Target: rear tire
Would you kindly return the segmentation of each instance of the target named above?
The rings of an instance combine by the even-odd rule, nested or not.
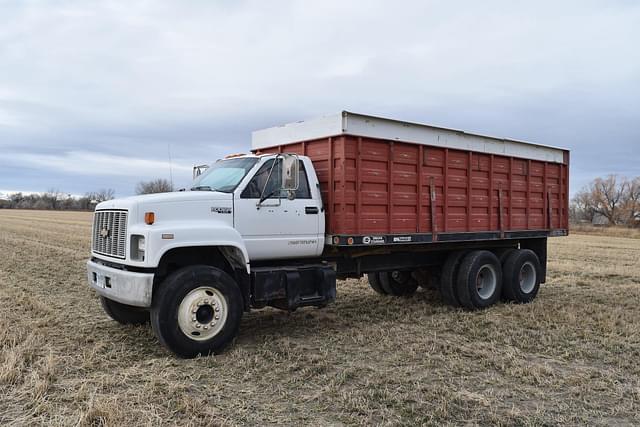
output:
[[[503,296],[508,300],[518,303],[529,303],[536,297],[540,286],[541,268],[539,260],[536,254],[533,251],[526,249],[514,251],[504,262],[503,271],[504,282],[503,287]]]
[[[466,308],[470,310],[483,309],[492,305],[498,301],[501,295],[502,287],[502,269],[498,258],[491,252],[484,250],[478,250],[470,253],[465,256],[459,268],[457,280],[457,295],[461,304]]]
[[[499,260],[501,265],[504,265],[505,262],[508,257],[512,254],[518,250],[514,248],[509,248],[507,249],[503,249],[496,251],[494,251],[495,255],[497,256]]]
[[[156,336],[164,346],[180,357],[191,358],[201,355],[217,354],[223,351],[237,335],[243,310],[243,299],[239,287],[227,273],[215,267],[202,265],[186,267],[168,276],[155,293],[151,310],[151,323]]]
[[[386,295],[386,293],[382,287],[380,280],[379,273],[375,272],[371,273],[368,273],[367,276],[368,282],[370,286],[376,293]]]
[[[440,279],[439,288],[442,299],[447,304],[454,307],[460,307],[461,304],[457,295],[456,286],[457,274],[462,260],[467,252],[459,251],[450,253],[446,260],[441,272]]]
[[[406,296],[414,294],[418,287],[418,283],[412,276],[411,271],[395,271],[379,273],[380,283],[383,289],[387,294],[395,296]]]
[[[430,270],[424,268],[420,268],[422,269],[417,269],[412,272],[412,276],[417,282],[419,286],[424,289],[437,289],[437,279]]]
[[[138,325],[148,323],[150,319],[149,311],[142,308],[123,304],[102,296],[100,296],[101,305],[106,314],[112,319],[122,324],[127,325],[127,324]]]

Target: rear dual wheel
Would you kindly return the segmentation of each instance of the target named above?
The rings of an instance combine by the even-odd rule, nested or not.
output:
[[[483,250],[468,252],[454,252],[449,255],[442,269],[440,284],[440,292],[445,303],[455,307],[463,307],[470,310],[483,309],[493,304],[500,298],[502,285],[502,270],[499,260],[493,253]]]
[[[500,299],[502,288],[502,269],[498,258],[491,252],[483,250],[471,252],[465,256],[460,266],[457,276],[456,289],[460,304],[464,307],[470,310],[484,309],[496,303]]]
[[[378,293],[383,294],[397,296],[403,296],[412,295],[417,290],[418,282],[412,277],[412,273],[409,271],[397,271],[369,273],[367,275],[369,283],[372,289]]]
[[[439,288],[442,299],[445,303],[454,307],[460,307],[461,305],[457,294],[456,283],[458,273],[460,265],[467,253],[463,251],[458,251],[450,254],[447,258],[442,268]]]
[[[505,259],[503,265],[504,278],[503,297],[507,300],[519,303],[526,303],[530,302],[536,297],[540,287],[541,267],[538,257],[533,251],[527,249],[513,250]]]
[[[386,294],[380,282],[380,274],[376,272],[372,272],[374,273],[369,273],[367,274],[368,282],[370,286],[376,293],[381,294]]]

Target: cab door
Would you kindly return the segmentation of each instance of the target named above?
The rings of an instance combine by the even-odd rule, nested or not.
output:
[[[278,158],[275,164],[273,158],[265,161],[243,189],[236,191],[234,202],[234,212],[235,227],[242,236],[251,260],[310,257],[318,255],[319,240],[325,230],[320,231],[321,203],[319,199],[313,198],[303,161],[299,160],[299,171],[298,188],[295,192],[295,198],[290,200],[287,192],[281,190],[282,169],[282,159]],[[261,194],[268,197],[260,203]]]

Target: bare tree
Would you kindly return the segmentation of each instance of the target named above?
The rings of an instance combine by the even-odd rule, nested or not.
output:
[[[111,189],[112,188],[104,189],[104,188],[88,194],[89,198],[98,202],[100,202],[113,199],[115,195],[115,190]]]
[[[605,179],[599,178],[595,179],[592,185],[592,189],[595,206],[595,212],[605,217],[611,225],[616,225],[620,222],[621,210],[621,206],[623,203],[623,197],[626,189],[626,185],[624,180],[619,184],[617,175],[608,175]]]
[[[41,202],[39,205],[38,209],[54,209],[54,210],[59,208],[59,203],[63,198],[64,194],[59,189],[51,188],[46,193],[42,194],[40,198]]]
[[[609,225],[621,225],[636,226],[640,225],[640,176],[631,180],[614,175],[610,175],[605,178],[597,178],[581,190],[573,197],[571,205],[571,213],[574,220],[586,220],[592,222],[597,214],[607,219]]]
[[[82,197],[78,198],[76,202],[78,209],[83,210],[91,210],[93,206],[91,201],[95,200],[93,197],[93,193],[87,193]]]
[[[10,206],[12,208],[18,208],[24,199],[23,193],[19,192],[17,193],[12,194],[9,196]]]
[[[635,226],[640,225],[640,177],[636,177],[635,179],[626,181],[625,184],[622,209],[625,222],[630,226]]]
[[[573,219],[578,221],[585,220],[592,223],[596,214],[596,204],[593,195],[593,185],[583,187],[573,198],[571,207],[571,212],[574,217]]]
[[[163,179],[157,179],[150,181],[142,181],[137,184],[135,189],[136,193],[140,195],[143,194],[160,193],[173,191],[173,187],[169,180]]]

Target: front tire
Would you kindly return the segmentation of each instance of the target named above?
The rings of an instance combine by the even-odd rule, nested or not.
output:
[[[180,357],[191,358],[201,355],[219,354],[230,344],[237,334],[243,310],[243,300],[239,287],[227,273],[215,267],[201,265],[183,268],[171,274],[161,285],[155,293],[151,310],[151,323],[155,334],[163,345]]]
[[[100,296],[101,305],[105,313],[112,319],[123,325],[141,325],[149,322],[150,315],[148,311],[142,308],[123,304],[102,296]]]

